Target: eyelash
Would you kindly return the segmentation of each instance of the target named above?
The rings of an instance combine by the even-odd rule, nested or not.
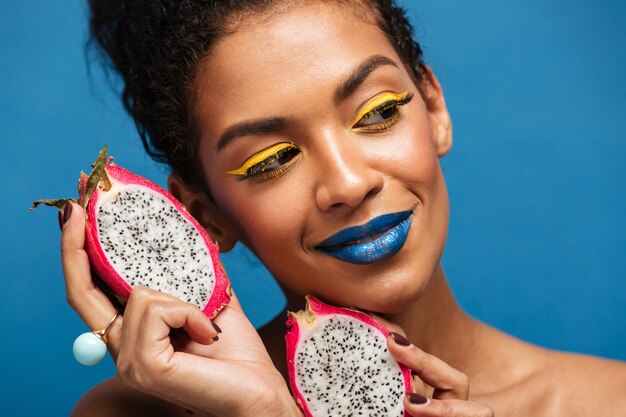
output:
[[[363,132],[379,132],[387,129],[396,124],[399,119],[399,114],[398,107],[408,104],[412,100],[413,95],[408,93],[405,97],[399,100],[389,100],[379,105],[362,116],[359,121],[353,124],[352,128]],[[361,124],[368,119],[377,114],[381,114],[389,109],[393,109],[393,114],[388,118],[381,122],[366,126],[362,126]]]
[[[290,170],[294,165],[296,159],[301,155],[301,150],[296,146],[294,145],[289,147],[281,149],[263,160],[247,169],[245,173],[240,176],[239,180],[242,181],[251,178],[262,181],[278,177]],[[273,164],[285,156],[289,156],[289,159],[276,168],[266,170],[268,166]]]

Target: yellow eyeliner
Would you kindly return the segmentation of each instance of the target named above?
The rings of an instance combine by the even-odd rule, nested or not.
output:
[[[393,101],[398,102],[404,100],[409,94],[408,90],[405,92],[400,94],[390,93],[385,93],[372,99],[362,108],[354,119],[351,125],[354,126],[366,115],[377,108],[379,106],[387,102]]]
[[[226,172],[229,174],[238,175],[243,175],[253,166],[263,161],[267,158],[275,154],[280,150],[288,148],[295,147],[293,143],[286,142],[288,143],[280,143],[272,146],[252,156],[245,161],[242,166],[234,170]]]

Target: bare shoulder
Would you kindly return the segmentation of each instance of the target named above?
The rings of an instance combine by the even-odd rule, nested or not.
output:
[[[626,405],[626,363],[619,361],[578,354],[566,353],[557,353],[553,367],[560,372],[574,383],[577,388],[584,388],[586,392],[599,399],[617,401],[621,401],[622,405]]]
[[[140,392],[129,387],[124,384],[117,378],[112,378],[99,384],[86,393],[79,401],[72,412],[71,417],[80,417],[87,416],[91,417],[118,416],[120,417],[131,416],[139,417],[144,416],[182,416],[187,417],[195,415],[181,407]]]
[[[497,416],[520,417],[586,417],[591,416],[614,417],[626,417],[626,363],[592,356],[555,351],[533,345],[499,332],[494,332],[488,339],[492,346],[500,346],[495,350],[489,351],[487,372],[483,372],[473,379],[473,388],[469,398],[490,404],[494,409]]]
[[[626,363],[614,360],[600,358],[586,355],[560,352],[546,351],[544,355],[544,369],[538,371],[538,375],[547,382],[550,391],[555,394],[554,400],[559,411],[557,415],[570,416],[587,416],[591,415],[614,416],[626,416]]]

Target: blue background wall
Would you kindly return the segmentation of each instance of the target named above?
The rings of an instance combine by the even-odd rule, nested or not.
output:
[[[622,1],[534,0],[519,2],[425,0],[407,3],[428,60],[441,80],[454,121],[455,145],[443,163],[451,197],[452,217],[444,265],[455,293],[467,311],[482,320],[539,345],[626,360],[626,219],[626,77],[626,3]],[[87,167],[105,142],[122,165],[163,184],[167,171],[146,158],[131,124],[95,66],[91,84],[88,79],[82,48],[86,37],[86,11],[82,0],[3,2],[0,17],[0,132],[2,156],[0,183],[2,189],[0,259],[4,297],[0,307],[3,415],[67,415],[78,398],[91,386],[116,372],[110,360],[95,368],[84,368],[74,361],[70,349],[75,336],[87,330],[66,304],[58,251],[59,230],[54,210],[26,211],[34,198],[74,195],[78,172]],[[246,252],[225,255],[226,267],[253,322],[260,325],[281,308],[282,300],[268,276]]]

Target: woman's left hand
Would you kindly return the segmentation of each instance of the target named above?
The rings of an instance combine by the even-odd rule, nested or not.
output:
[[[494,411],[490,405],[469,400],[469,379],[466,375],[450,366],[440,359],[423,351],[408,341],[395,326],[388,326],[397,332],[391,332],[388,338],[388,348],[393,357],[398,361],[411,369],[416,377],[433,389],[431,398],[426,397],[425,393],[407,393],[404,399],[404,408],[414,417],[494,417]]]

